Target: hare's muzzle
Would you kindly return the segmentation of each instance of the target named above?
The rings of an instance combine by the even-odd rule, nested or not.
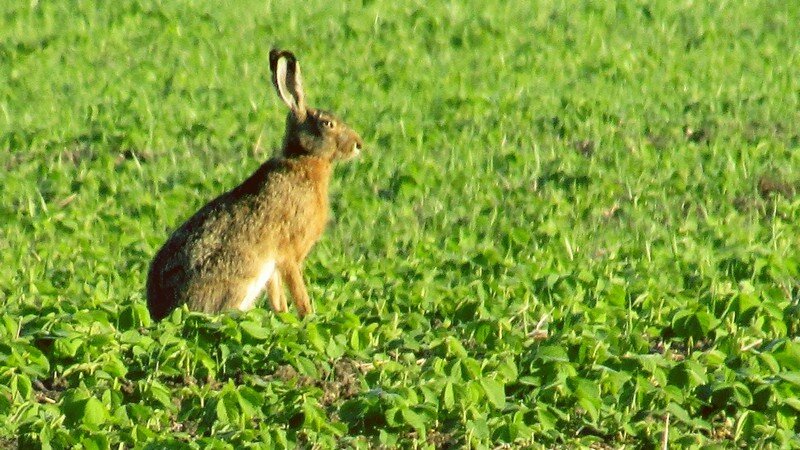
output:
[[[350,159],[355,157],[359,155],[363,147],[363,141],[359,135],[353,131],[350,131],[345,137],[344,141],[340,147],[343,154],[344,159]]]

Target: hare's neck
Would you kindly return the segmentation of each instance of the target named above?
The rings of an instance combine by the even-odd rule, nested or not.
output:
[[[311,156],[301,156],[303,157],[296,158],[301,162],[301,166],[306,170],[308,178],[314,181],[325,194],[327,194],[329,184],[332,170],[332,166],[331,162],[319,157]]]

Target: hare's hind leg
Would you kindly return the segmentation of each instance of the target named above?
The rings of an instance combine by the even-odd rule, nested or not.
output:
[[[268,295],[272,309],[276,312],[287,312],[288,308],[285,295],[284,295],[280,272],[279,270],[275,270],[268,282],[267,287]]]
[[[295,304],[301,317],[314,312],[303,280],[299,265],[293,262],[283,262],[279,269],[286,282]]]

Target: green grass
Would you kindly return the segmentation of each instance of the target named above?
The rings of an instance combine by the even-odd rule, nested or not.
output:
[[[658,447],[668,418],[671,447],[800,446],[800,153],[800,3],[779,1],[713,2],[447,2],[373,0],[347,6],[330,1],[276,2],[145,1],[112,3],[62,0],[2,3],[0,16],[0,446],[33,448],[454,447],[493,448],[503,443],[533,447]],[[332,109],[362,134],[368,147],[360,160],[338,167],[332,185],[332,223],[306,263],[306,276],[317,313],[304,321],[264,309],[211,317],[179,310],[161,324],[150,323],[142,294],[148,262],[172,230],[207,201],[247,177],[281,141],[285,111],[269,83],[267,53],[275,45],[298,53],[311,105]]]

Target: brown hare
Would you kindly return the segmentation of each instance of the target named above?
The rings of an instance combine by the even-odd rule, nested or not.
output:
[[[324,230],[329,208],[328,191],[333,161],[351,159],[360,153],[363,144],[360,136],[331,113],[306,106],[299,64],[291,52],[272,49],[269,55],[273,83],[281,99],[289,108],[284,139],[280,155],[266,162],[241,184],[205,205],[174,232],[155,256],[151,264],[147,281],[147,305],[153,319],[159,320],[184,303],[192,310],[215,313],[228,309],[249,310],[265,287],[272,309],[278,312],[288,311],[282,285],[285,281],[301,317],[313,311],[301,272],[303,261]]]

